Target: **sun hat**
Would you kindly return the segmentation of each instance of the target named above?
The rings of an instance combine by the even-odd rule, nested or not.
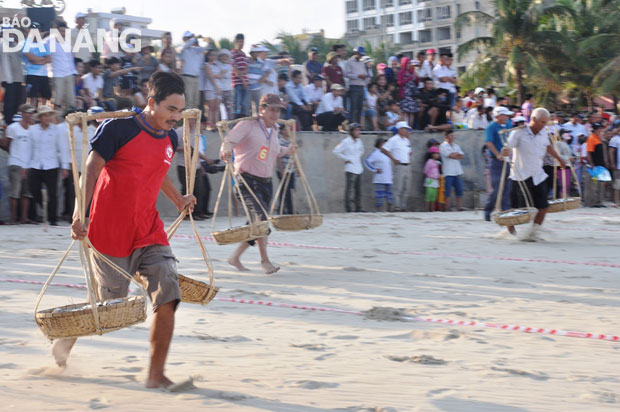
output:
[[[510,116],[514,114],[514,112],[510,111],[510,110],[503,106],[499,106],[494,109],[493,110],[493,114],[494,116],[505,115]]]
[[[338,56],[337,53],[333,52],[329,52],[326,56],[326,60],[329,64],[333,58]]]
[[[259,102],[259,106],[263,106],[279,108],[283,108],[284,106],[282,100],[279,95],[270,93],[262,96]]]
[[[251,46],[250,53],[255,52],[269,52],[270,50],[265,46],[261,44],[255,44]]]
[[[411,131],[412,129],[406,121],[400,121],[395,125],[396,129],[406,128],[407,129]]]
[[[337,83],[333,83],[330,87],[330,90],[343,90],[345,89],[342,85]]]
[[[58,112],[50,107],[46,105],[44,105],[39,107],[37,112],[34,116],[35,120],[39,120],[40,116],[51,114],[57,114]]]

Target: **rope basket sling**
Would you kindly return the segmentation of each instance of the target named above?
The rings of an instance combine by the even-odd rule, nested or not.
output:
[[[35,321],[45,336],[51,339],[87,336],[96,334],[100,335],[143,322],[146,318],[147,295],[144,287],[133,279],[131,275],[100,253],[86,237],[79,241],[79,253],[82,271],[86,279],[88,302],[63,306],[39,311],[39,306],[43,297],[49,286],[75,244],[77,240],[73,240],[48,278],[37,299],[34,310]],[[67,116],[66,120],[69,126],[69,140],[73,166],[72,171],[74,183],[76,189],[76,199],[79,219],[84,224],[86,213],[85,185],[81,186],[77,168],[77,159],[74,144],[75,140],[74,131],[74,125],[80,125],[82,129],[82,178],[85,183],[87,171],[86,165],[87,143],[87,121],[105,118],[117,118],[131,116],[134,112],[115,112],[90,115],[83,113],[74,113]],[[130,281],[134,281],[138,286],[139,296],[134,296],[102,301],[98,295],[95,287],[96,283],[93,267],[93,259],[94,255],[111,267],[116,272]]]
[[[548,213],[556,213],[576,209],[581,206],[581,199],[582,197],[580,184],[576,184],[579,195],[578,197],[568,197],[568,190],[565,173],[562,171],[561,175],[562,183],[562,197],[558,199],[556,190],[557,184],[557,172],[558,162],[554,158],[553,185],[553,199],[549,201]],[[560,153],[558,141],[562,138],[556,134],[549,133],[550,140],[554,146],[556,152]],[[567,164],[576,183],[579,182],[575,170],[569,160]]]
[[[213,213],[212,222],[212,235],[218,245],[224,245],[248,241],[269,235],[269,220],[262,221],[255,218],[251,213],[241,191],[241,184],[256,201],[259,206],[267,217],[269,216],[255,194],[241,174],[234,171],[234,167],[231,162],[227,162],[225,168]],[[228,229],[221,231],[216,231],[215,226],[216,218],[226,186],[228,187],[227,193],[228,207]],[[232,212],[233,194],[238,199],[241,204],[248,221],[247,225],[241,226],[233,227],[232,220]],[[231,121],[221,121],[216,124],[223,144],[231,129],[231,126],[238,122],[245,120],[256,120],[257,118],[248,117],[236,119]]]
[[[214,284],[213,269],[210,258],[202,240],[198,233],[195,221],[192,214],[185,208],[179,216],[170,226],[166,231],[169,242],[178,229],[186,216],[188,216],[191,223],[193,232],[199,247],[209,275],[209,282],[207,283],[193,279],[178,273],[178,281],[181,294],[181,301],[187,303],[198,303],[205,305],[212,301],[219,290]],[[187,124],[188,119],[195,118],[199,125],[202,113],[199,109],[187,109],[182,114],[184,123],[183,130],[183,135],[185,174],[186,189],[188,194],[193,193],[196,177],[196,169],[198,162],[200,132],[198,127],[195,128],[194,137],[194,150],[191,150],[190,135],[190,129]]]
[[[296,151],[291,157],[284,171],[270,208],[270,220],[275,229],[281,231],[296,231],[312,229],[320,226],[323,222],[323,217],[320,213],[318,204],[312,192],[298,157]],[[287,215],[283,214],[287,193],[287,188],[295,173],[295,169],[297,170],[307,201],[309,208],[309,214],[296,214],[294,209],[292,215]],[[296,124],[295,120],[282,120],[278,121],[286,126],[289,130],[291,138],[291,144],[296,144]],[[274,215],[274,212],[279,205],[278,215]]]
[[[500,184],[496,200],[495,210],[498,211],[494,214],[493,218],[496,223],[501,226],[514,226],[528,223],[533,220],[537,213],[537,209],[531,206],[533,202],[529,191],[522,180],[515,181],[519,186],[524,198],[526,206],[525,208],[513,208],[506,210],[501,210],[501,201],[504,190],[507,166],[511,162],[507,159],[504,159],[504,163],[502,169]],[[504,130],[500,131],[500,136],[502,139],[504,144],[506,144],[505,134],[520,128],[514,128],[512,129]]]

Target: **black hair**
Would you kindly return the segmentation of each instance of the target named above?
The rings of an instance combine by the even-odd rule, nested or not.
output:
[[[210,54],[215,53],[215,49],[210,48],[212,49],[207,50],[204,56],[204,61],[207,62],[208,62],[208,58]]]
[[[481,110],[479,109],[482,109],[482,111],[486,111],[485,107],[482,105],[478,105],[477,107],[476,105],[476,109],[479,113]]]
[[[56,24],[56,28],[66,28],[68,27],[66,22],[62,20],[57,20],[55,26]]]
[[[291,78],[294,78],[302,74],[300,70],[293,70],[291,74]]]
[[[444,132],[444,137],[446,137],[454,132],[454,130],[453,129],[449,129]]]
[[[334,44],[332,47],[332,51],[334,52],[336,52],[340,49],[345,48],[347,47],[343,44]]]
[[[401,59],[406,56],[402,53],[400,53],[396,56],[399,60]]]
[[[283,80],[288,81],[289,79],[287,74],[285,73],[280,73],[278,76],[278,80]]]
[[[77,66],[77,64],[82,62],[83,64],[83,60],[81,58],[75,57],[74,60],[74,64],[76,64]]]
[[[105,59],[105,64],[108,66],[110,66],[114,64],[122,62],[116,57],[113,57]]]
[[[422,82],[425,83],[428,81],[432,81],[433,79],[429,77],[426,77],[422,79]]]
[[[375,141],[374,146],[375,148],[379,148],[381,144],[385,142],[385,139],[381,137],[378,137]]]
[[[149,97],[153,98],[157,104],[164,100],[169,96],[173,94],[185,95],[185,88],[183,80],[178,74],[171,72],[154,72],[149,79]]]
[[[168,31],[163,33],[162,37],[167,35],[171,35],[171,32]]]
[[[426,54],[426,52],[422,50],[423,51],[419,51],[416,55],[417,57],[421,56],[425,56]]]
[[[235,40],[244,40],[244,34],[240,33],[238,33],[237,35],[236,33]]]
[[[88,66],[91,68],[93,68],[101,65],[101,64],[98,60],[94,59],[93,59],[88,62]]]
[[[149,79],[142,79],[139,84],[141,85],[139,86],[141,86],[146,83],[147,85],[149,81]]]
[[[443,52],[445,53],[441,53],[440,57],[442,56],[452,58],[453,56],[454,55],[450,52]]]
[[[132,99],[125,97],[118,97],[117,99],[116,110],[123,110],[130,109],[133,107],[133,103]]]
[[[398,103],[394,100],[388,100],[386,104],[388,108],[389,107],[393,105]]]
[[[367,87],[367,88],[369,91],[371,87],[374,86],[378,87],[378,84],[377,83],[373,81],[374,82],[369,83]]]
[[[530,93],[529,92],[526,96],[526,100],[528,100],[534,97],[534,95]]]

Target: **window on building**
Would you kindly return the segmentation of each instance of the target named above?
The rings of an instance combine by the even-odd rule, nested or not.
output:
[[[412,4],[412,0],[399,0],[399,6],[409,5]]]
[[[466,71],[466,66],[459,66],[457,70],[459,75],[464,74]]]
[[[438,20],[449,19],[451,16],[451,8],[448,4],[447,6],[443,6],[439,7],[436,8],[436,19]]]
[[[409,44],[413,43],[413,33],[411,32],[401,32],[399,35],[399,43],[402,44]]]
[[[351,32],[359,30],[359,23],[357,19],[355,20],[348,20],[347,23],[347,32]]]
[[[388,15],[382,15],[381,18],[382,26],[385,27],[394,27],[394,14],[390,14]]]
[[[456,11],[457,16],[461,14],[461,4],[457,4],[456,7],[457,8]]]
[[[418,23],[432,21],[432,11],[431,7],[426,9],[422,9],[417,11]]]
[[[349,1],[351,0],[347,1],[346,2],[346,12],[349,14],[358,12],[358,1],[356,0]]]
[[[481,1],[477,0],[475,2],[475,8],[476,10],[480,10],[480,2]]]
[[[363,0],[363,10],[366,11],[371,10],[375,10],[376,8],[376,1],[374,0]]]
[[[363,30],[369,30],[374,29],[376,25],[376,21],[375,17],[370,17],[368,18],[364,18],[363,21]]]
[[[456,39],[460,39],[461,37],[461,29],[455,27],[455,35]]]
[[[395,6],[394,5],[394,0],[381,0],[381,8],[386,8]]]
[[[451,27],[439,27],[441,28],[437,28],[437,39],[438,41],[447,40],[451,39]]]
[[[418,33],[418,39],[420,43],[427,43],[432,42],[432,33],[430,29],[425,29],[427,30],[419,30]]]
[[[413,23],[412,12],[405,12],[403,13],[399,13],[399,25],[405,25]]]

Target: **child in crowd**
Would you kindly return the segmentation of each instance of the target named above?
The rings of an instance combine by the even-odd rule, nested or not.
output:
[[[109,110],[113,111],[117,109],[117,98],[119,97],[115,89],[120,80],[121,76],[128,74],[130,72],[138,73],[142,71],[142,67],[132,67],[121,69],[121,59],[114,57],[105,60],[107,68],[103,74],[103,85],[101,94],[104,105]]]
[[[84,110],[91,106],[91,103],[95,103],[91,99],[87,97],[84,91],[83,81],[82,77],[85,72],[85,63],[80,58],[75,58],[75,65],[77,74],[74,78],[75,87],[76,103],[76,108],[80,110]]]
[[[375,142],[375,148],[368,157],[364,160],[364,164],[367,169],[374,173],[373,180],[373,184],[375,189],[376,203],[376,211],[381,213],[383,206],[383,200],[386,199],[386,207],[388,212],[392,212],[393,208],[393,196],[392,192],[393,180],[392,166],[391,159],[380,150],[386,140],[382,138],[377,138]]]
[[[387,106],[385,125],[384,125],[386,130],[390,130],[396,132],[394,128],[395,124],[402,120],[403,117],[398,104],[396,101],[390,100],[392,101],[388,101]]]
[[[144,79],[140,81],[139,89],[133,96],[135,106],[141,109],[145,108],[147,104],[148,94],[148,79]]]
[[[218,81],[221,93],[221,103],[224,105],[226,113],[226,119],[233,119],[233,104],[232,81],[232,76],[231,53],[228,49],[221,49],[218,53],[218,59],[216,63],[220,70],[220,77]],[[224,119],[223,112],[221,118]]]
[[[438,146],[431,146],[428,150],[426,162],[424,168],[425,179],[424,186],[426,189],[425,198],[426,208],[428,212],[434,211],[434,205],[437,199],[440,175],[440,165],[439,160],[440,154]]]
[[[378,121],[377,108],[378,92],[377,94],[378,85],[375,83],[371,83],[368,87],[367,92],[365,98],[365,107],[364,118],[370,118],[372,123],[373,131],[379,131]]]

